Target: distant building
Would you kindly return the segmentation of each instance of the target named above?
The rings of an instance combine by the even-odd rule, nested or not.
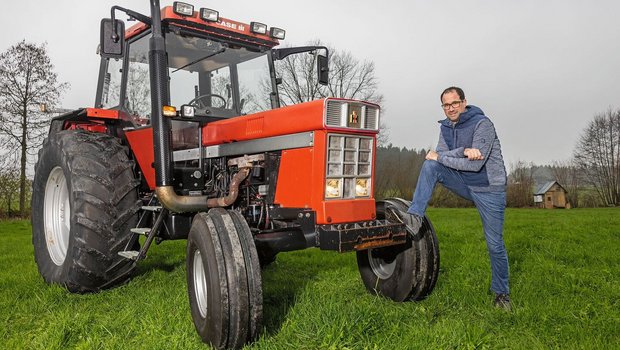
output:
[[[534,201],[536,206],[540,208],[552,209],[555,208],[570,208],[570,204],[567,200],[567,191],[556,181],[549,181],[540,186],[538,190],[534,194]]]

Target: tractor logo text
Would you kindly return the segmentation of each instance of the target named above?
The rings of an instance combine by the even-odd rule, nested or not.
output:
[[[220,26],[235,30],[243,31],[245,30],[245,26],[243,24],[239,24],[227,21],[222,20],[222,21],[217,22]]]

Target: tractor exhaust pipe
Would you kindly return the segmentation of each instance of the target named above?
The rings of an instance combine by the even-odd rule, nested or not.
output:
[[[227,196],[216,198],[209,198],[206,196],[180,196],[176,194],[172,186],[158,186],[155,191],[160,203],[169,210],[179,213],[184,212],[194,212],[203,211],[209,208],[218,207],[225,207],[231,205],[236,201],[239,191],[239,186],[243,180],[247,177],[250,171],[250,167],[245,167],[235,174],[229,186],[229,192]]]
[[[151,0],[151,17],[152,21],[151,25],[152,35],[149,41],[149,51],[148,55],[150,70],[151,104],[151,114],[153,129],[154,151],[154,158],[156,181],[156,187],[161,187],[172,186],[172,167],[170,147],[171,141],[171,131],[170,120],[163,117],[163,106],[169,104],[169,98],[167,84],[167,64],[165,42],[162,32],[160,6],[159,0]]]
[[[148,55],[150,70],[151,104],[151,118],[153,129],[154,155],[154,163],[156,182],[156,194],[163,206],[172,212],[196,212],[208,209],[214,199],[203,196],[178,196],[173,189],[171,142],[171,121],[163,116],[163,106],[169,104],[169,98],[167,84],[168,78],[165,40],[162,33],[160,5],[159,0],[150,0],[151,8],[151,27],[152,35],[149,41],[149,50]],[[231,190],[228,196],[218,199],[222,203],[228,202],[232,199],[232,204],[238,193],[238,186],[242,179],[231,183]],[[248,170],[237,173],[245,174],[244,179],[250,171]],[[233,184],[237,184],[233,192]],[[229,198],[232,194],[235,198]]]

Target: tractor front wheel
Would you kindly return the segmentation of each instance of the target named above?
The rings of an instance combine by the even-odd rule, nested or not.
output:
[[[357,252],[358,267],[363,281],[368,291],[375,294],[387,297],[395,301],[418,300],[423,299],[431,293],[436,283],[439,271],[439,245],[434,229],[429,220],[425,218],[419,234],[413,239],[409,238],[405,244],[374,249],[370,249]],[[377,202],[377,218],[391,221],[400,222],[394,210],[406,211],[410,203],[400,198],[392,198]]]
[[[131,236],[130,230],[136,223],[139,206],[137,188],[139,182],[134,178],[133,166],[119,140],[109,135],[78,130],[66,130],[52,134],[45,140],[36,165],[32,199],[32,223],[34,254],[39,271],[46,282],[62,284],[71,292],[95,292],[115,278],[106,271],[122,258],[117,253],[124,248]]]
[[[262,319],[262,290],[259,261],[251,232],[246,222],[238,212],[215,208],[206,213],[199,213],[194,217],[187,241],[187,277],[190,308],[195,327],[202,340],[217,349],[238,349],[248,342],[255,340],[259,332]]]

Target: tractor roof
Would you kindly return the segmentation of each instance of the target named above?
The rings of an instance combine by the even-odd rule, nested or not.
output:
[[[190,29],[224,39],[230,39],[237,41],[245,42],[249,44],[264,46],[271,48],[279,44],[279,40],[272,38],[266,34],[258,34],[250,32],[250,25],[220,17],[217,22],[208,22],[201,19],[198,12],[194,12],[193,16],[182,16],[175,13],[170,5],[161,9],[161,18],[163,23],[173,24],[178,27]],[[147,30],[149,26],[143,23],[137,23],[126,30],[126,38],[128,39],[137,35]]]

